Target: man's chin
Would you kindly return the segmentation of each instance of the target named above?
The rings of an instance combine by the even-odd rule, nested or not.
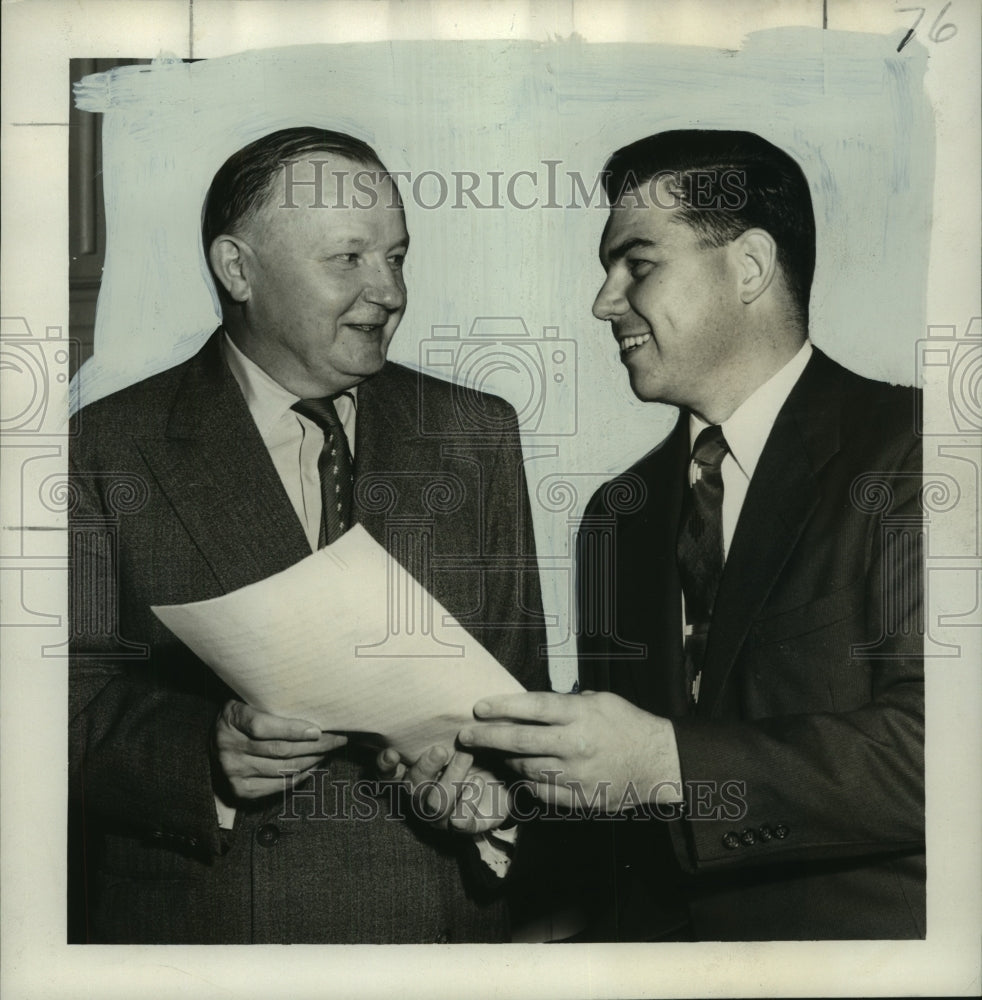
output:
[[[380,371],[386,362],[387,358],[387,353],[385,349],[378,351],[377,355],[367,359],[360,365],[358,371],[363,378],[372,376]]]
[[[350,379],[351,384],[346,388],[350,388],[378,374],[386,363],[386,352],[380,352],[378,356],[368,359],[360,359],[358,363],[351,365],[349,369],[343,373],[345,379]]]
[[[654,380],[645,377],[643,373],[629,372],[629,383],[633,393],[641,402],[663,402],[662,394],[660,388]]]

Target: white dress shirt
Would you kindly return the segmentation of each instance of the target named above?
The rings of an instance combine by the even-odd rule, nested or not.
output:
[[[281,386],[267,373],[239,350],[226,333],[222,340],[224,357],[244,395],[247,405],[298,518],[303,526],[312,550],[316,550],[319,536],[322,500],[318,462],[324,440],[323,432],[318,424],[290,409],[300,398]],[[335,407],[354,458],[357,402],[355,386],[335,399]]]
[[[760,386],[720,425],[729,449],[721,464],[721,475],[723,480],[722,525],[723,557],[725,562],[752,477],[778,414],[801,375],[812,353],[811,343],[807,338],[794,357],[768,380]],[[700,432],[709,425],[694,414],[690,414],[689,430],[690,456],[688,482],[690,489],[699,475],[691,451]],[[698,700],[701,677],[701,670],[692,683],[693,700]],[[687,632],[684,593],[682,599],[682,621],[683,637]]]
[[[729,449],[721,465],[723,483],[722,526],[724,561],[729,550],[750,482],[777,416],[803,371],[812,353],[811,342],[806,339],[799,351],[786,365],[760,386],[720,425]],[[693,414],[690,418],[690,451],[699,434],[708,424]],[[689,482],[690,488],[696,477],[695,462],[690,460]]]

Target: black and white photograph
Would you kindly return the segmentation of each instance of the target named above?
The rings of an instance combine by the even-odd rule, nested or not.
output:
[[[908,7],[885,1],[532,3],[171,0],[65,3],[4,4],[2,409],[3,991],[17,997],[418,996],[580,997],[973,995],[979,992],[982,601],[979,4]]]

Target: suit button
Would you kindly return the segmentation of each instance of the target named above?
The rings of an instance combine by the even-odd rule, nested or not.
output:
[[[723,836],[722,841],[724,847],[730,850],[736,849],[741,846],[741,840],[739,835],[734,831],[729,831]]]
[[[260,845],[268,848],[273,846],[278,841],[280,834],[280,830],[274,824],[268,823],[259,827],[256,832],[256,840]]]
[[[779,839],[784,839],[790,835],[790,827],[784,823],[778,823],[775,827],[773,832],[775,837]]]
[[[771,840],[773,836],[773,833],[769,825],[764,825],[759,828],[758,834],[762,842],[767,842]]]
[[[451,942],[451,932],[449,928],[445,928],[435,939],[434,943],[441,944],[446,944]]]
[[[741,842],[746,846],[753,846],[756,842],[756,835],[754,829],[748,828],[743,830],[740,836]]]

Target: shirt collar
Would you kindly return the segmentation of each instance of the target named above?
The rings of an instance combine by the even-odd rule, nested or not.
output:
[[[721,426],[730,454],[748,480],[752,477],[777,416],[802,373],[812,353],[811,341],[806,339],[797,353],[777,372],[755,390],[731,415]],[[709,425],[693,414],[690,417],[690,447],[702,429]]]
[[[300,398],[279,384],[263,369],[245,355],[234,343],[225,330],[222,340],[223,355],[243,394],[251,415],[261,435],[265,439],[276,424]],[[351,396],[352,404],[357,404],[356,386],[346,391],[345,395]]]

